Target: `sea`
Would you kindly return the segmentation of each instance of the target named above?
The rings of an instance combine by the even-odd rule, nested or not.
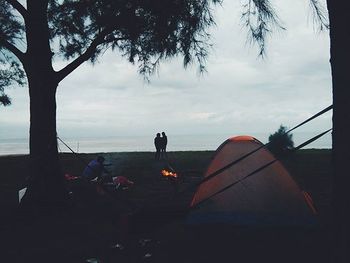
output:
[[[59,152],[92,153],[115,152],[149,152],[154,151],[154,135],[147,136],[123,136],[101,137],[92,137],[80,138],[59,137],[58,144]],[[216,150],[226,139],[242,134],[212,134],[190,135],[176,135],[168,134],[168,142],[167,151],[211,151]],[[28,138],[0,138],[0,156],[8,155],[29,154],[29,142]],[[304,148],[331,149],[332,143],[331,134],[329,133],[313,142]],[[317,135],[318,133],[306,132],[300,133],[293,133],[293,137],[294,145],[297,146],[311,138]],[[263,143],[267,143],[269,134],[259,133],[249,135],[251,135]]]

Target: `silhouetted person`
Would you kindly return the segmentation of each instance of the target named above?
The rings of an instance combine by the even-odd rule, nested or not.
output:
[[[162,138],[160,137],[160,133],[157,133],[155,138],[154,141],[155,146],[156,150],[155,159],[158,160],[160,159],[161,144],[162,142],[161,143]]]
[[[167,158],[166,148],[167,146],[167,141],[168,143],[167,137],[165,133],[166,132],[162,132],[161,142],[161,146],[160,153],[161,157],[166,158]]]

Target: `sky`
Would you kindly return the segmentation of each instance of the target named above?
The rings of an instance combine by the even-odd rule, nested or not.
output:
[[[331,77],[329,58],[329,32],[318,32],[313,23],[308,0],[272,1],[285,29],[275,32],[268,38],[266,55],[264,59],[258,57],[258,48],[246,43],[246,31],[240,19],[242,1],[225,0],[222,6],[215,7],[214,14],[217,25],[211,29],[213,47],[207,61],[207,72],[200,76],[196,63],[184,70],[181,58],[176,58],[162,63],[157,73],[151,77],[149,84],[137,73],[137,66],[129,63],[116,52],[106,52],[95,65],[85,63],[60,83],[57,92],[57,130],[60,137],[70,138],[149,135],[153,137],[156,132],[166,131],[168,135],[222,134],[226,136],[268,134],[275,132],[281,124],[290,128],[323,109],[332,104]],[[12,99],[12,106],[0,108],[0,139],[15,138],[27,138],[29,129],[29,100],[27,87],[17,87],[6,90]],[[297,131],[317,134],[331,127],[331,111]],[[53,67],[58,70],[63,67],[67,62],[58,58]]]

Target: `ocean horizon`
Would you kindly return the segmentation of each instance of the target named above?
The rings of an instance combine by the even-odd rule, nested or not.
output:
[[[89,137],[83,138],[71,137],[73,138],[59,137],[66,145],[64,145],[59,139],[58,144],[59,152],[71,152],[71,150],[77,153],[124,152],[151,152],[155,151],[153,140],[154,140],[154,136],[115,136],[111,137]],[[227,139],[234,136],[243,135],[241,134],[235,134],[231,135],[223,134],[199,135],[174,135],[168,134],[168,142],[167,151],[211,151],[215,150]],[[11,138],[7,139],[0,139],[0,156],[6,155],[27,154],[29,153],[29,142],[28,138]],[[326,135],[305,147],[306,148],[331,149],[332,145],[331,134],[326,134]],[[293,136],[294,145],[297,146],[307,140],[317,135],[317,133],[305,132],[301,133],[294,133]],[[269,134],[257,133],[258,134],[250,134],[263,143],[267,143]],[[70,150],[67,146],[68,146],[72,149]]]

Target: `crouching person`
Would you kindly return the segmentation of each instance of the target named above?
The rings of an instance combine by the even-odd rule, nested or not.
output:
[[[73,194],[77,205],[88,208],[89,207],[97,202],[99,197],[101,193],[98,191],[102,188],[99,185],[103,174],[109,172],[105,168],[104,162],[105,158],[102,156],[98,156],[98,157],[90,161],[85,168],[82,173],[79,184],[73,189]]]
[[[103,156],[99,156],[95,159],[94,159],[91,161],[89,163],[85,168],[81,177],[87,181],[89,181],[99,178],[97,179],[102,178],[103,173],[108,173],[108,172],[105,168],[104,163],[105,159]]]

